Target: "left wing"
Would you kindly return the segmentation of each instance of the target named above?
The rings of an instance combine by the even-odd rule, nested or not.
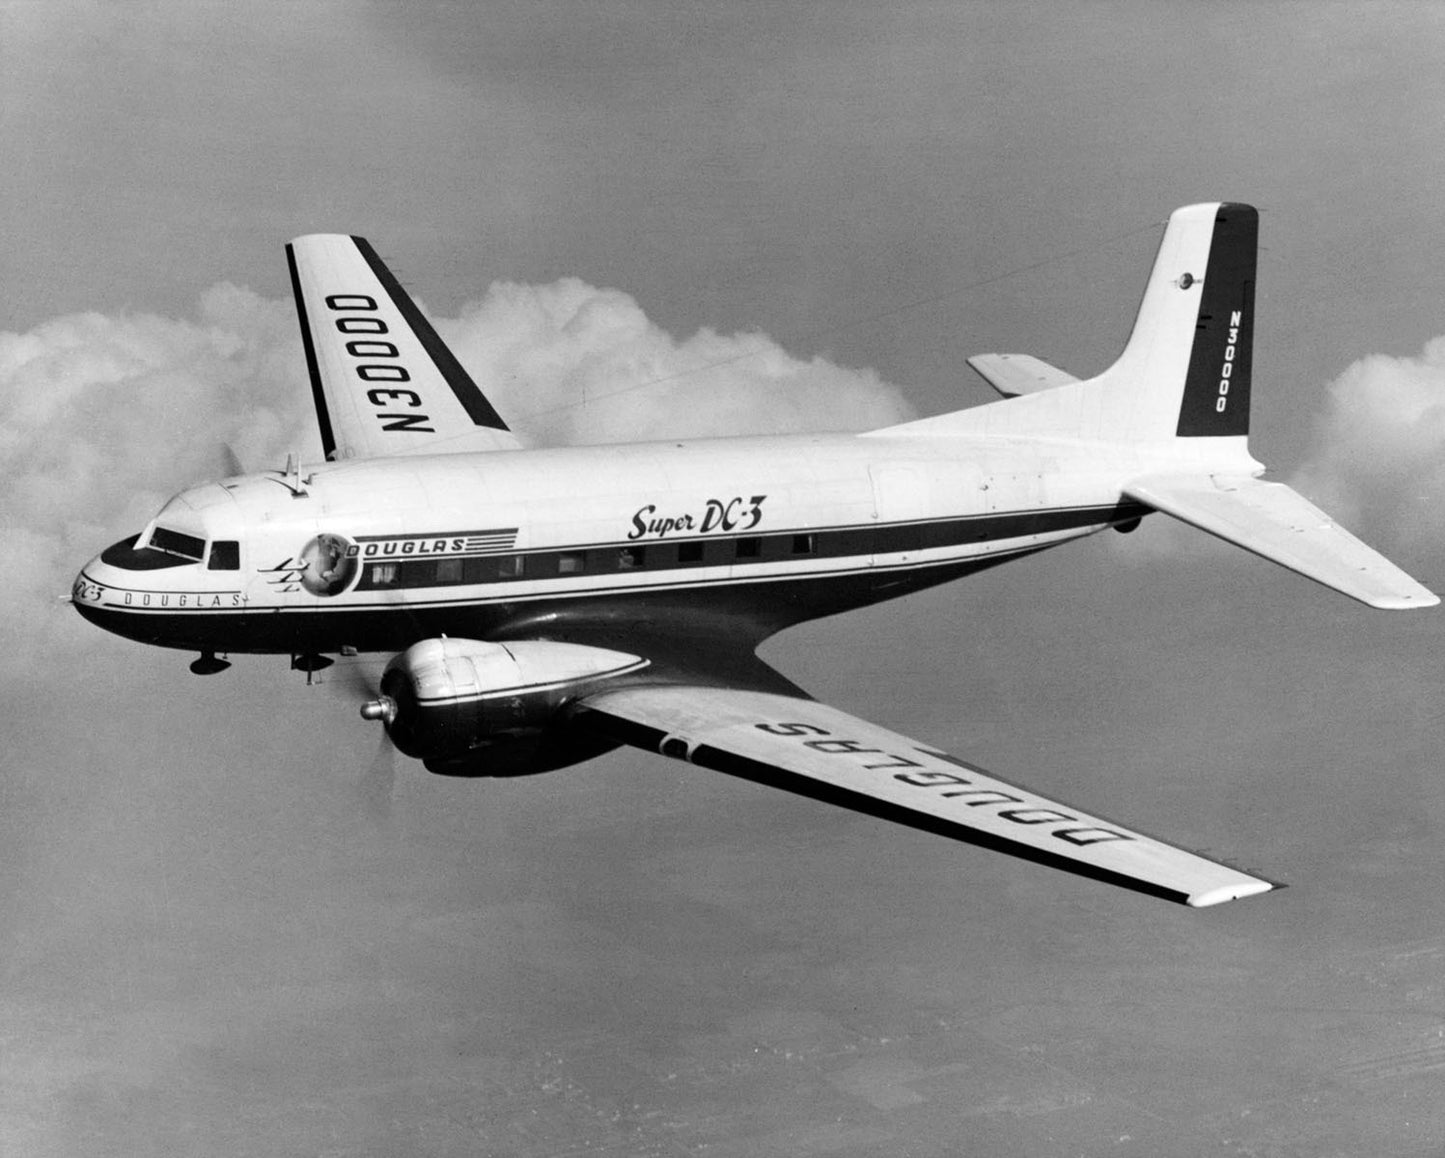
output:
[[[585,696],[573,708],[576,722],[616,741],[886,819],[1196,907],[1212,905],[1268,891],[1273,884],[1008,783],[944,753],[811,700],[767,692],[703,686],[641,685]]]
[[[521,444],[364,237],[318,234],[298,238],[286,247],[296,305],[324,450],[329,460],[408,454],[519,449]]]

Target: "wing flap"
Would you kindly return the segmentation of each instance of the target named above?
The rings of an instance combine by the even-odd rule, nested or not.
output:
[[[1123,494],[1374,607],[1394,609],[1434,606],[1440,599],[1377,552],[1334,523],[1330,517],[1288,486],[1247,476],[1190,476],[1151,476],[1135,480],[1126,486]]]
[[[608,691],[586,697],[574,706],[577,722],[615,740],[729,774],[1188,905],[1201,907],[1269,891],[1273,884],[1008,783],[947,754],[814,701],[762,692],[712,687],[647,685]]]
[[[1037,357],[1019,354],[983,354],[968,358],[966,362],[1002,396],[1011,397],[1038,392],[1078,382],[1078,378]]]
[[[340,235],[307,235],[288,244],[287,255],[324,450],[328,459],[520,448],[519,442],[365,238]]]

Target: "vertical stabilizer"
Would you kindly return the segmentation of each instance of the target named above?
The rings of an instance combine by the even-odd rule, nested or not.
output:
[[[1258,212],[1248,204],[1211,202],[1183,207],[1170,216],[1126,347],[1116,362],[1095,378],[876,432],[888,435],[978,434],[994,436],[1062,437],[1131,444],[1210,440],[1193,448],[1215,458],[1246,462],[1245,438],[1248,432]]]
[[[1248,452],[1258,214],[1252,206],[1235,203],[1206,203],[1177,209],[1169,219],[1129,340],[1117,361],[1096,378],[1051,386],[1063,373],[1040,374],[1035,359],[1025,359],[1018,369],[999,356],[983,356],[981,372],[1007,393],[1016,377],[1032,392],[980,407],[871,432],[869,436],[974,437],[1090,442],[1099,470],[1118,463],[1121,498],[1147,505],[1377,608],[1429,607],[1440,598],[1331,520],[1328,515],[1286,485],[1258,479],[1264,468]]]
[[[1252,357],[1258,214],[1251,206],[1223,203],[1215,215],[1209,262],[1203,285],[1175,435],[1179,438],[1244,436],[1248,434]]]
[[[1109,369],[1085,385],[1100,394],[1102,427],[1092,435],[1123,441],[1152,441],[1173,437],[1242,438],[1248,434],[1258,216],[1254,207],[1232,203],[1209,203],[1181,208],[1171,215],[1125,352]]]

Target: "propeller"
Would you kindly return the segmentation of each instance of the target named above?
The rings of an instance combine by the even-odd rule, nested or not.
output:
[[[230,478],[246,474],[244,466],[232,445],[227,442],[221,442],[217,449],[216,468],[219,472],[219,478]]]
[[[395,702],[380,692],[379,684],[384,662],[375,657],[349,657],[339,660],[319,681],[354,703],[362,700],[361,712],[362,718],[389,723],[395,712]],[[362,773],[355,789],[367,815],[377,826],[386,826],[390,821],[396,773],[397,751],[387,731],[383,730],[376,753]]]
[[[362,774],[356,786],[357,793],[367,817],[378,827],[388,827],[392,814],[392,801],[396,775],[396,749],[389,736],[383,731],[380,743],[374,757]]]
[[[221,449],[222,463],[228,477],[238,476],[246,473],[244,466],[234,448],[228,443],[224,443]]]

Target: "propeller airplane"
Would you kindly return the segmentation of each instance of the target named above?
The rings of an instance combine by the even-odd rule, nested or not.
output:
[[[819,703],[755,656],[760,642],[793,624],[888,600],[1162,512],[1378,608],[1430,607],[1438,599],[1287,486],[1264,480],[1248,446],[1258,213],[1242,203],[1185,206],[1170,217],[1129,340],[1116,363],[1085,381],[1033,357],[998,353],[968,360],[1004,397],[990,404],[862,433],[742,437],[526,449],[364,238],[315,234],[292,241],[287,253],[325,461],[201,483],[173,497],[145,528],[99,553],[76,577],[71,602],[88,621],[133,641],[200,652],[191,670],[214,675],[234,652],[286,655],[309,676],[342,655],[395,654],[360,714],[381,724],[398,749],[445,776],[513,775],[562,768],[624,744],[1195,907],[1267,892],[1274,883],[1037,794],[920,742]]]

